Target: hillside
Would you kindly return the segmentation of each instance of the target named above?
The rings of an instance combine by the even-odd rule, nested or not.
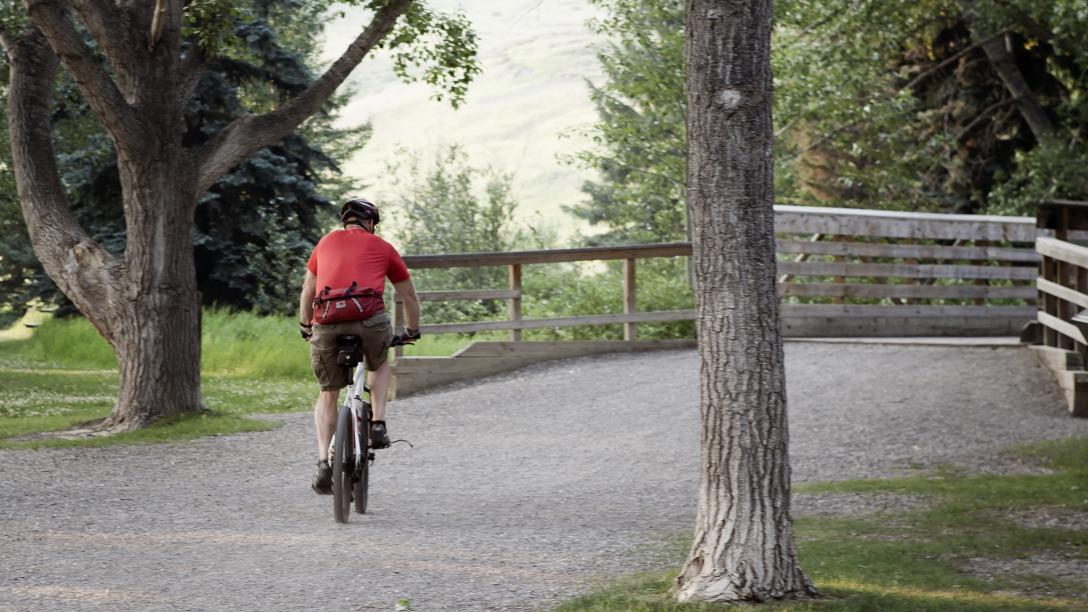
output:
[[[558,160],[557,155],[573,153],[588,146],[588,139],[572,132],[596,119],[585,80],[601,80],[593,46],[597,37],[585,24],[597,11],[583,0],[519,0],[501,3],[490,0],[434,0],[429,4],[441,10],[463,9],[477,28],[482,73],[471,88],[465,104],[458,110],[431,100],[431,90],[422,84],[404,85],[392,73],[388,57],[380,54],[358,68],[349,83],[358,92],[343,113],[346,122],[373,121],[374,138],[346,167],[347,172],[368,188],[364,192],[380,199],[387,195],[382,179],[386,163],[400,146],[427,156],[444,144],[462,144],[475,165],[489,165],[514,175],[514,193],[521,204],[520,217],[531,223],[541,212],[549,222],[561,222],[561,233],[574,232],[574,221],[558,217],[559,206],[580,200],[579,186],[589,175]],[[324,58],[333,59],[355,37],[364,18],[360,11],[351,12],[328,26]]]

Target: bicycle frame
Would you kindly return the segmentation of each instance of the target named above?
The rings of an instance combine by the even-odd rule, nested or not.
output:
[[[365,357],[354,369],[348,368],[351,381],[346,389],[345,405],[349,406],[353,414],[351,435],[356,466],[352,467],[357,471],[362,471],[362,461],[368,461],[370,453],[368,448],[367,457],[362,457],[362,451],[359,441],[359,434],[365,421],[368,425],[372,417],[369,413],[369,397],[370,391],[366,384],[366,376]],[[329,457],[333,456],[336,441],[334,433],[329,446]]]
[[[366,376],[365,357],[356,367],[352,377],[352,382],[347,388],[347,394],[346,401],[352,410],[353,418],[352,438],[357,469],[361,469],[362,461],[367,461],[370,457],[363,457],[359,441],[359,433],[365,421],[368,425],[370,421],[370,416],[364,413],[369,410],[369,404],[364,397],[369,398],[370,391],[366,384]]]

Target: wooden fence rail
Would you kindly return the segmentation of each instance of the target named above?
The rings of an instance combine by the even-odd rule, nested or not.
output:
[[[901,335],[1016,334],[1023,323],[1032,319],[1039,256],[1032,245],[1036,232],[1032,218],[933,214],[787,206],[777,206],[779,294],[789,303],[829,301],[845,306],[839,310],[787,308],[786,333],[792,335]],[[507,320],[424,324],[424,334],[507,330],[514,342],[521,339],[523,330],[588,325],[623,325],[624,340],[636,340],[638,323],[692,320],[694,311],[638,312],[636,265],[638,259],[690,256],[691,246],[688,242],[532,251],[406,256],[410,269],[432,269],[462,267],[508,266],[510,282],[508,288],[479,291],[421,292],[424,301],[500,299],[508,301]],[[522,266],[610,260],[624,260],[622,312],[535,319],[523,319]],[[880,326],[860,323],[859,311],[852,304],[932,306],[963,305],[969,303],[978,309],[958,316],[976,316],[987,322],[963,326],[953,319],[942,325],[938,310],[879,311]],[[841,318],[859,323],[853,328],[826,319]]]
[[[934,214],[788,206],[776,206],[779,294],[782,300],[783,333],[787,336],[981,336],[1016,335],[1025,323],[1037,318],[1035,304],[1038,291],[1034,286],[1040,259],[1034,245],[1038,232],[1033,218]],[[624,341],[618,345],[633,350],[654,345],[639,339],[639,324],[694,320],[694,310],[640,310],[636,275],[638,259],[688,257],[693,252],[689,242],[530,251],[405,256],[406,265],[415,270],[466,267],[507,267],[508,285],[484,290],[425,291],[418,294],[423,301],[504,300],[507,304],[504,320],[461,322],[427,322],[421,329],[427,334],[509,331],[510,343],[469,350],[463,356],[479,366],[487,359],[500,360],[507,366],[547,354],[570,356],[570,350],[597,352],[605,343],[567,343],[550,351],[539,342],[523,343],[525,331],[591,325],[622,326]],[[525,294],[522,280],[528,266],[622,260],[623,297],[612,312],[572,313],[568,316],[537,318],[523,316],[533,297]],[[440,368],[426,358],[405,358],[398,348],[398,375],[426,371],[431,375]],[[403,305],[396,297],[395,324],[403,323]],[[531,358],[517,352],[531,346]],[[452,370],[475,371],[460,365]]]

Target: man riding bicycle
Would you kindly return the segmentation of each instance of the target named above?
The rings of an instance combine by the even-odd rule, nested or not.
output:
[[[386,357],[394,336],[389,317],[384,309],[383,292],[387,276],[404,301],[408,328],[396,338],[401,342],[419,339],[420,305],[405,262],[393,246],[373,233],[380,220],[379,208],[364,198],[348,200],[341,208],[340,217],[345,229],[331,231],[319,241],[309,258],[299,304],[300,330],[302,337],[310,342],[312,367],[321,389],[313,411],[320,460],[311,486],[318,494],[331,494],[332,469],[328,461],[328,449],[335,430],[340,390],[349,384],[346,369],[337,363],[337,336],[352,335],[360,337],[366,364],[374,418],[371,434],[371,447],[384,448],[390,444],[385,421],[386,398],[393,373]]]

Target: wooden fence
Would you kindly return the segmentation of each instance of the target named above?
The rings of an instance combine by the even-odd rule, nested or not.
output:
[[[776,206],[779,287],[784,335],[788,337],[869,336],[988,336],[1017,335],[1025,323],[1036,318],[1034,282],[1039,269],[1034,218],[931,214],[788,206]],[[475,344],[451,358],[405,358],[397,351],[397,388],[400,393],[450,381],[506,370],[543,359],[618,350],[644,350],[684,344],[638,340],[638,326],[642,323],[694,320],[694,310],[640,311],[635,276],[639,259],[690,256],[690,243],[671,243],[536,251],[408,256],[405,262],[413,269],[500,266],[508,268],[508,285],[485,290],[420,292],[421,301],[474,300],[505,300],[507,317],[501,320],[426,324],[421,328],[425,334],[510,331],[510,342]],[[525,266],[608,260],[623,260],[623,297],[615,312],[540,318],[524,318],[522,278]],[[623,325],[623,343],[557,343],[523,342],[524,331],[587,325]],[[397,299],[394,314],[395,323],[403,323],[403,304]]]
[[[1037,318],[1039,325],[1033,340],[1038,344],[1033,348],[1044,364],[1054,372],[1065,394],[1070,413],[1075,416],[1088,417],[1088,374],[1085,370],[1085,357],[1088,352],[1088,247],[1083,245],[1088,229],[1088,203],[1063,201],[1056,201],[1041,205],[1038,217],[1040,231],[1053,231],[1053,236],[1039,236],[1036,240],[1036,248],[1041,257],[1040,274],[1036,282],[1039,294]]]

